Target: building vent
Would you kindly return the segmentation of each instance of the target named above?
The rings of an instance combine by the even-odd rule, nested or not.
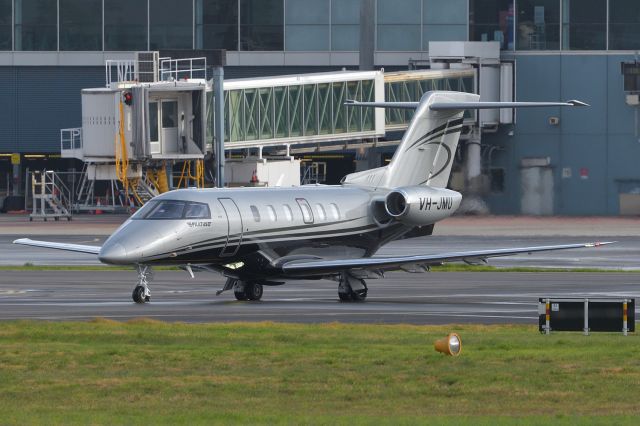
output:
[[[145,83],[158,82],[158,74],[159,52],[155,51],[150,52],[136,52],[136,69],[138,82]]]

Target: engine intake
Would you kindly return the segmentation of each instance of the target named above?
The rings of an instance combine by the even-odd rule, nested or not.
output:
[[[387,213],[398,221],[408,225],[417,226],[421,226],[434,223],[451,215],[456,211],[460,204],[462,197],[460,193],[450,190],[442,188],[434,188],[426,186],[399,187],[388,194],[385,200],[385,208]]]

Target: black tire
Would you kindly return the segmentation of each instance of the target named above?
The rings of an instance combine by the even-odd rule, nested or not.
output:
[[[341,302],[351,302],[352,300],[352,298],[351,293],[347,293],[339,292],[338,294]]]
[[[263,286],[258,283],[245,283],[245,293],[247,300],[254,301],[259,301],[263,294]]]
[[[351,292],[351,301],[356,302],[363,302],[366,300],[367,294],[367,289],[362,289],[364,290],[352,291]]]
[[[135,303],[142,304],[146,302],[148,298],[145,297],[145,290],[143,286],[136,286],[133,291],[132,296],[132,298]]]
[[[236,299],[240,301],[244,301],[247,300],[247,296],[244,289],[240,291],[241,290],[235,290],[234,288],[234,295]]]

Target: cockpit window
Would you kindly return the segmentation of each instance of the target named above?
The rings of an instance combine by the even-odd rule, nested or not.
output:
[[[132,217],[132,219],[159,220],[194,219],[210,219],[211,217],[209,206],[205,203],[171,200],[152,200],[147,203],[137,212]]]
[[[184,218],[187,219],[210,219],[211,217],[209,207],[207,204],[203,203],[192,202],[188,202],[185,209]]]
[[[150,212],[144,216],[144,219],[181,219],[183,216],[183,214],[186,203],[182,201],[164,200],[162,201],[158,201],[157,205]]]

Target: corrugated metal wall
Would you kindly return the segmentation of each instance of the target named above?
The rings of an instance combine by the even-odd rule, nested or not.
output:
[[[30,153],[58,153],[60,149],[59,135],[60,128],[81,126],[81,89],[89,87],[99,87],[104,85],[104,68],[100,67],[0,67],[0,152],[7,153],[13,152]]]

